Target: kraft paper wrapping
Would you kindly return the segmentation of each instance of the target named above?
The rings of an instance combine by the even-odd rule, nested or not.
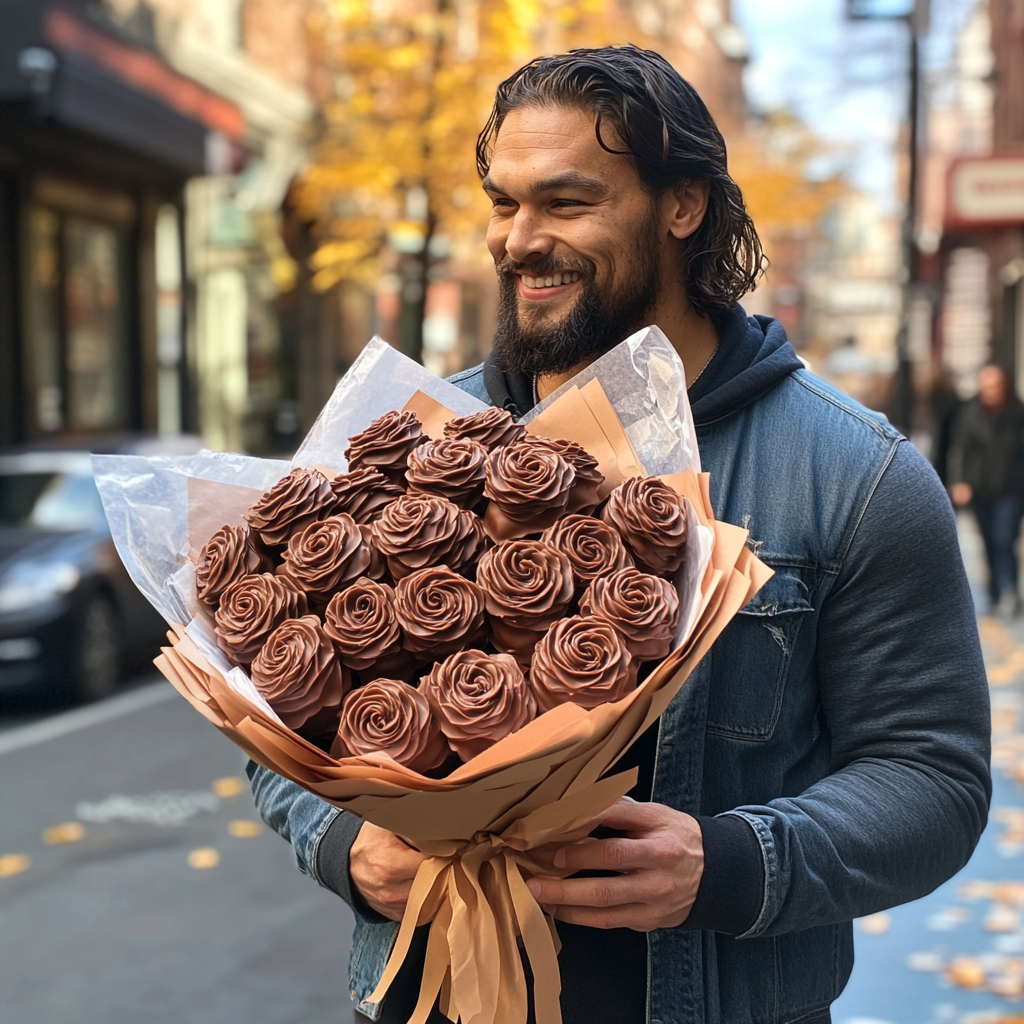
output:
[[[253,502],[252,485],[267,487],[289,467],[209,453],[175,472],[189,477],[186,503],[176,480],[153,464],[146,503],[130,492],[143,467],[106,457],[96,475],[108,516],[125,525],[114,532],[119,551],[151,599],[174,625],[156,665],[182,696],[253,759],[343,809],[399,835],[425,854],[393,951],[371,1001],[382,999],[405,959],[415,927],[430,923],[420,998],[409,1024],[424,1024],[436,1000],[449,1018],[467,1024],[524,1024],[528,999],[519,943],[533,972],[537,1024],[560,1024],[557,932],[524,885],[530,875],[554,872],[550,858],[556,846],[586,837],[605,810],[633,787],[637,772],[613,772],[622,755],[665,709],[735,614],[772,574],[746,547],[747,531],[714,520],[706,474],[701,474],[679,359],[657,329],[647,329],[622,344],[538,407],[527,427],[535,434],[575,441],[597,457],[608,491],[629,476],[657,474],[686,499],[690,524],[687,561],[676,580],[683,606],[675,650],[625,699],[587,711],[571,704],[559,705],[441,779],[424,778],[382,754],[335,759],[286,728],[241,669],[231,667],[217,647],[207,616],[196,610],[193,569],[189,560],[218,528]],[[421,416],[431,437],[441,436],[446,420],[484,407],[374,339],[339,386],[291,465],[341,465],[346,438],[388,408],[412,408]],[[165,487],[169,528],[153,540],[147,531],[156,487]]]

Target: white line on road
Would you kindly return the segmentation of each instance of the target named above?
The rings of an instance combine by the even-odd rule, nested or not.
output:
[[[95,725],[130,714],[173,698],[177,693],[168,683],[160,681],[110,698],[100,703],[66,712],[47,719],[0,734],[0,755],[52,740]]]

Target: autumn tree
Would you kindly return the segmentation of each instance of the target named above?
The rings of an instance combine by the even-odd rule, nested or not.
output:
[[[311,23],[315,41],[336,90],[325,109],[314,161],[297,184],[295,195],[300,214],[314,224],[319,244],[311,260],[314,288],[324,292],[343,279],[371,281],[379,275],[384,251],[400,253],[401,301],[399,339],[402,350],[414,358],[420,358],[426,291],[433,269],[460,239],[477,238],[487,218],[487,205],[475,173],[474,144],[490,109],[497,83],[539,52],[557,52],[571,46],[598,45],[639,35],[623,23],[623,7],[615,0],[327,0]]]

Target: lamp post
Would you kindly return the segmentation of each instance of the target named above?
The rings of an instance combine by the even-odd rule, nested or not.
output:
[[[852,21],[902,21],[907,25],[909,45],[909,97],[908,180],[902,234],[903,275],[900,319],[896,342],[897,360],[893,414],[896,426],[909,436],[912,426],[914,399],[912,368],[909,351],[909,332],[915,280],[916,260],[916,233],[919,181],[920,93],[920,41],[927,34],[930,17],[930,0],[905,0],[901,3],[884,0],[846,0],[846,17]]]

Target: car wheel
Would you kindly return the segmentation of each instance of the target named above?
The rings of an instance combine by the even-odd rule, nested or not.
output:
[[[103,596],[94,596],[86,603],[81,611],[73,654],[73,699],[83,702],[93,701],[108,696],[115,688],[119,677],[120,659],[116,613],[110,601]]]

